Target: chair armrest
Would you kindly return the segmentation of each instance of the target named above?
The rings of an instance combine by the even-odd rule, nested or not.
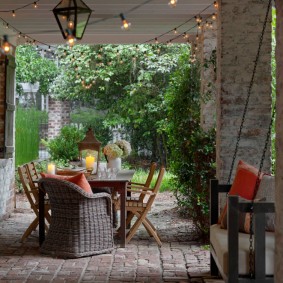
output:
[[[150,195],[154,195],[157,194],[152,192],[152,191],[136,190],[127,189],[128,193],[129,192],[137,193]]]
[[[143,183],[133,182],[129,182],[130,187],[132,184],[142,186],[146,185]]]
[[[147,190],[151,191],[152,189],[148,187],[142,186],[138,186],[133,185],[129,186],[130,188],[129,189],[133,188],[144,191],[149,191]]]

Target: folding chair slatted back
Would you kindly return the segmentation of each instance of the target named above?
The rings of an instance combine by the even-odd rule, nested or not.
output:
[[[146,189],[141,190],[141,194],[150,196],[146,201],[142,200],[143,201],[137,200],[131,200],[126,202],[126,210],[130,213],[127,218],[127,226],[131,221],[134,215],[138,218],[127,234],[126,242],[129,242],[132,238],[141,224],[143,224],[149,234],[154,237],[157,242],[160,246],[162,245],[161,241],[156,229],[146,216],[149,210],[150,211],[152,205],[160,188],[165,173],[165,169],[166,168],[162,167],[159,172],[155,185],[154,185],[153,189],[144,190]]]
[[[22,242],[30,235],[33,230],[35,230],[38,225],[39,220],[38,219],[39,214],[38,210],[38,206],[39,194],[37,185],[35,185],[34,180],[37,179],[38,174],[36,170],[35,165],[32,161],[31,163],[25,164],[18,167],[18,171],[19,175],[23,188],[31,207],[34,212],[36,216],[35,218],[26,230],[23,235],[21,239]],[[47,202],[45,205],[45,210],[44,215],[47,221],[50,223],[51,219],[51,217],[48,211],[50,208],[50,206]],[[48,228],[45,224],[45,229],[47,230]]]

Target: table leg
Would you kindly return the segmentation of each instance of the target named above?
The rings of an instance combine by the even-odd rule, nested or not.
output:
[[[45,239],[45,225],[44,212],[45,208],[44,199],[45,193],[42,189],[38,188],[39,192],[39,245],[41,246]]]
[[[121,200],[121,206],[120,211],[121,215],[120,216],[121,230],[120,234],[121,240],[121,247],[124,248],[125,248],[126,242],[126,186],[125,184],[125,188],[121,190],[120,196]]]

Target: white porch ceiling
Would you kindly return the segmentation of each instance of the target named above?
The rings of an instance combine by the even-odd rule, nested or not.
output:
[[[175,28],[193,17],[213,3],[213,0],[179,0],[176,7],[172,8],[168,6],[169,0],[91,0],[85,0],[85,2],[93,11],[83,38],[79,43],[99,44],[114,43],[143,43]],[[0,12],[0,17],[11,26],[34,39],[49,45],[61,44],[65,43],[59,29],[52,12],[53,8],[59,3],[59,0],[40,0],[36,9],[31,5],[23,9],[16,11],[16,17],[13,17],[11,12]],[[20,7],[33,2],[32,0],[0,0],[0,11],[9,10],[16,10]],[[130,30],[126,31],[121,30],[121,21],[119,17],[119,13],[124,13],[125,17],[132,25]],[[8,29],[2,24],[0,30],[2,36],[5,33],[10,35],[10,41],[15,42],[17,36],[12,28]],[[192,20],[178,29],[181,33],[190,29],[197,24]],[[172,32],[159,38],[159,42],[165,42],[176,36]],[[201,14],[204,17],[216,11],[212,5]],[[173,42],[184,42],[181,36]],[[189,32],[191,34],[196,33],[196,27]],[[133,11],[127,12],[139,5],[142,5]]]

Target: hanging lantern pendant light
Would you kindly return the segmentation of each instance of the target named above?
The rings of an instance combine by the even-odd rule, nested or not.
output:
[[[82,39],[84,33],[90,17],[92,10],[81,0],[62,0],[53,10],[54,15],[58,24],[64,39],[67,39],[71,32],[76,39]]]

